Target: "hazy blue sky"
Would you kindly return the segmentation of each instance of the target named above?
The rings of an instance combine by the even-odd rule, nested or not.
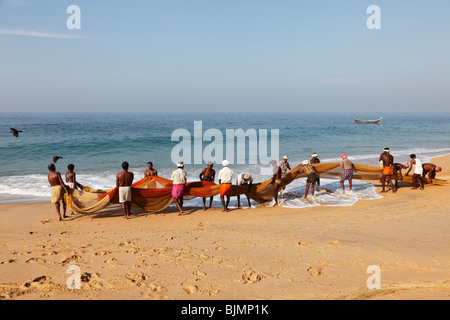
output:
[[[355,112],[418,111],[450,111],[450,0],[419,1],[409,0],[381,1],[343,0],[315,1],[289,0],[120,0],[110,1],[88,0],[0,0],[0,111],[270,111],[346,111]],[[381,30],[368,30],[366,22],[370,15],[365,12],[370,4],[381,7]],[[66,12],[68,5],[78,5],[81,10],[81,30],[68,30],[66,22],[70,15]]]

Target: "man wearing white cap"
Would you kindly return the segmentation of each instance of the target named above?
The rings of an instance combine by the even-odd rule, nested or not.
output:
[[[244,185],[248,185],[248,191],[246,192],[250,192],[250,190],[253,180],[252,176],[248,173],[245,172],[238,175],[237,180],[237,185],[239,186]],[[237,195],[238,208],[239,206],[240,208],[240,195]],[[250,198],[247,196],[248,204],[250,209],[251,205]]]
[[[346,154],[345,153],[341,155],[342,161],[340,165],[341,169],[343,169],[343,174],[341,177],[340,181],[343,192],[345,195],[345,191],[344,182],[346,180],[348,180],[349,184],[349,188],[351,192],[352,190],[353,168],[353,164],[348,158]]]
[[[379,160],[380,164],[383,168],[382,176],[380,182],[381,180],[382,186],[382,193],[386,193],[385,188],[386,182],[387,180],[387,184],[391,187],[393,193],[396,193],[396,189],[392,181],[392,177],[394,173],[394,158],[390,153],[390,148],[386,147],[381,155],[380,154]]]
[[[222,204],[224,209],[223,210],[224,212],[228,212],[228,206],[230,201],[230,197],[232,193],[232,180],[234,173],[228,166],[229,166],[229,161],[225,160],[222,163],[223,167],[224,168],[219,171],[219,180],[220,188],[219,192],[221,199]],[[227,199],[226,203],[225,204],[224,198],[226,195]]]
[[[179,162],[178,161],[177,166],[178,169],[174,170],[172,174],[171,179],[173,181],[172,196],[177,207],[179,211],[179,216],[183,213],[182,209],[183,205],[183,197],[185,193],[187,180],[187,175],[185,171],[184,170],[184,164],[183,162]]]
[[[279,162],[279,167],[281,168],[281,172],[283,176],[286,175],[287,171],[292,169],[291,168],[289,162],[287,161],[288,159],[289,158],[285,155],[283,158],[283,160]]]
[[[292,170],[291,169],[289,162],[286,160],[288,160],[288,156],[286,155],[284,155],[282,161],[280,161],[278,165],[281,169],[281,178],[282,178],[287,174],[288,170]],[[279,188],[282,190],[283,190],[287,187],[284,185]]]

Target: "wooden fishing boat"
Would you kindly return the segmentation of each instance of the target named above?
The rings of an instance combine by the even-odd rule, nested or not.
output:
[[[382,119],[382,117],[378,118],[380,119],[372,120],[361,120],[353,118],[354,121],[358,123],[379,123]]]

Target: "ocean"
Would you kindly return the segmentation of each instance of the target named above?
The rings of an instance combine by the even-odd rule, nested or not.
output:
[[[235,173],[250,172],[256,182],[269,179],[271,174],[270,165],[261,161],[274,158],[278,160],[287,154],[291,167],[311,158],[311,153],[318,153],[321,162],[340,162],[340,155],[345,152],[354,163],[377,165],[379,156],[385,147],[389,147],[396,162],[410,161],[409,154],[414,153],[425,163],[435,156],[450,154],[450,113],[282,113],[159,113],[0,113],[0,203],[42,202],[50,200],[50,187],[47,180],[47,165],[52,162],[53,156],[63,156],[55,165],[64,178],[69,163],[74,164],[78,182],[94,188],[113,188],[115,184],[115,174],[121,170],[121,162],[128,161],[137,181],[144,177],[147,162],[152,161],[160,176],[170,178],[178,159],[174,154],[184,159],[189,181],[199,181],[198,175],[209,159],[208,155],[214,159],[227,158],[236,164],[230,165]],[[305,189],[305,179],[298,179],[288,186],[280,196],[280,205],[295,208],[323,205],[340,206],[353,204],[361,199],[375,199],[380,198],[371,184],[355,181],[353,193],[341,194],[339,180],[322,179],[321,186],[332,192],[317,192],[315,196],[305,200],[301,198]],[[227,154],[227,130],[239,130],[256,133],[256,141],[248,138],[245,142],[245,154],[236,139],[234,157]],[[384,116],[380,124],[358,124],[351,118],[366,119],[375,119]],[[10,127],[24,131],[16,139],[10,132]],[[188,206],[201,206],[201,198],[188,201]],[[217,172],[222,168],[221,161],[216,161],[214,168]],[[184,134],[184,138],[171,139],[180,132]],[[205,139],[206,133],[213,133],[214,139]],[[256,158],[251,146],[258,146]],[[215,197],[216,205],[220,206],[219,197]],[[244,208],[248,202],[241,197]],[[232,199],[231,206],[236,205],[236,199]],[[265,145],[267,150],[260,149]],[[183,145],[182,152],[178,152]]]

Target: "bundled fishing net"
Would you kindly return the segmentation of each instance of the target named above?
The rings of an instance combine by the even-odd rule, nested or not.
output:
[[[148,212],[158,212],[163,210],[173,203],[172,192],[172,180],[167,179],[155,176],[151,176],[143,179],[132,184],[132,206],[139,207]],[[82,191],[74,190],[65,196],[66,203],[70,209],[78,213],[85,214],[91,214],[99,211],[111,204],[118,204],[118,192],[117,188],[109,190],[99,189],[94,189],[84,186]],[[269,201],[273,198],[273,189],[272,178],[259,183],[253,183],[249,192],[248,185],[238,186],[233,184],[232,188],[232,196],[245,195],[259,203],[263,203]],[[209,197],[218,195],[220,186],[214,182],[202,181],[187,183],[184,200],[189,200],[199,197]],[[381,167],[353,164],[353,179],[365,180],[367,181],[380,180],[383,170]],[[322,178],[340,178],[342,171],[340,167],[340,162],[334,163],[322,163],[313,165],[318,175]],[[281,185],[287,185],[299,178],[307,177],[302,165],[298,165],[288,172],[281,180]],[[411,184],[413,180],[411,176],[403,177],[403,182]],[[434,180],[433,185],[447,184],[447,182]],[[423,179],[424,184],[428,183],[427,179]]]

